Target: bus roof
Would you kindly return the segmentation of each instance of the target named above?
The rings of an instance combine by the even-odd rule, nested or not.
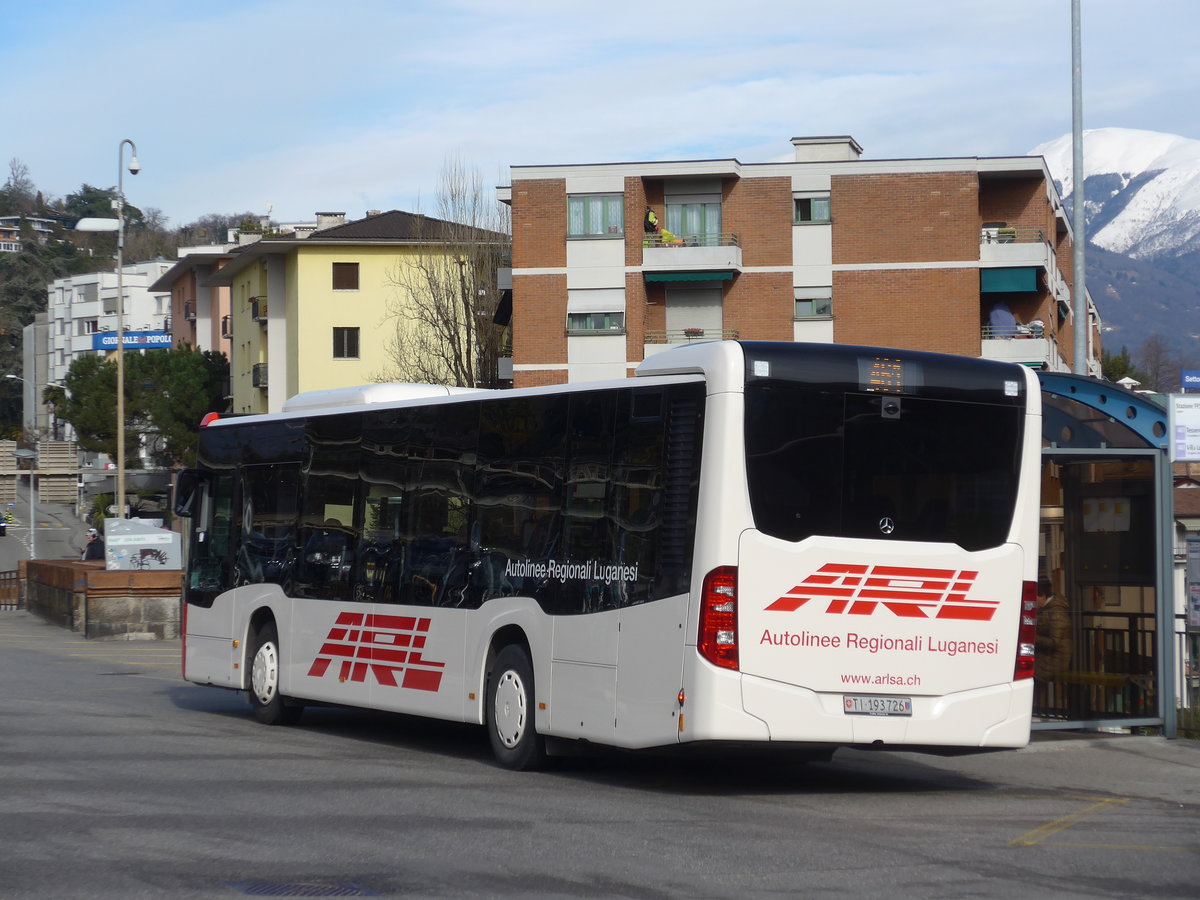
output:
[[[287,399],[283,405],[283,412],[291,412],[335,409],[350,406],[397,402],[434,397],[444,397],[458,394],[487,392],[486,389],[455,387],[441,385],[410,383],[379,383],[368,385],[304,392]]]

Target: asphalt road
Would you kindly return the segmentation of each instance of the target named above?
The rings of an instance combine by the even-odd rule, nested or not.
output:
[[[28,498],[28,481],[21,476],[17,480],[16,498],[13,504],[0,504],[0,517],[11,513],[14,521],[6,527],[6,534],[0,538],[0,571],[17,570],[18,560],[30,558],[31,542],[36,542],[36,559],[80,559],[86,525],[77,518],[71,508],[58,504],[36,503],[34,508],[36,528],[30,529],[31,511]]]
[[[547,773],[514,773],[494,767],[479,728],[334,708],[308,709],[299,728],[256,725],[241,695],[181,682],[178,642],[88,642],[23,612],[0,612],[0,898],[236,898],[240,896],[527,897],[1089,897],[1195,897],[1200,895],[1200,744],[1148,737],[1043,735],[1027,750],[952,758],[839,750],[832,762],[803,765],[757,755],[704,759],[617,754],[571,759]]]

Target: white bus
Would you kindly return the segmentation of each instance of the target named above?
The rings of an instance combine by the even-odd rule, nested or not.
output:
[[[294,723],[306,703],[350,705],[485,725],[500,765],[528,769],[582,741],[631,749],[717,742],[771,744],[814,756],[839,746],[986,748],[1023,746],[1030,732],[1039,499],[1040,391],[1033,373],[1018,365],[928,353],[837,345],[729,341],[681,346],[646,359],[632,379],[502,391],[386,385],[297,396],[280,414],[219,418],[201,428],[198,465],[178,479],[176,513],[188,517],[183,672],[188,681],[246,691],[259,722]]]

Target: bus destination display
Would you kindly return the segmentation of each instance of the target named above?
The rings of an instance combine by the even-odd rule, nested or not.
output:
[[[859,357],[858,362],[859,385],[861,390],[882,393],[913,393],[924,386],[924,378],[920,363],[891,356],[878,355],[871,357]]]

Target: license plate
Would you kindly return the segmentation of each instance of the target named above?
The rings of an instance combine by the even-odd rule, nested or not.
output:
[[[910,717],[912,713],[912,699],[905,697],[883,696],[846,695],[844,699],[844,712],[848,715],[889,716],[903,716]]]

